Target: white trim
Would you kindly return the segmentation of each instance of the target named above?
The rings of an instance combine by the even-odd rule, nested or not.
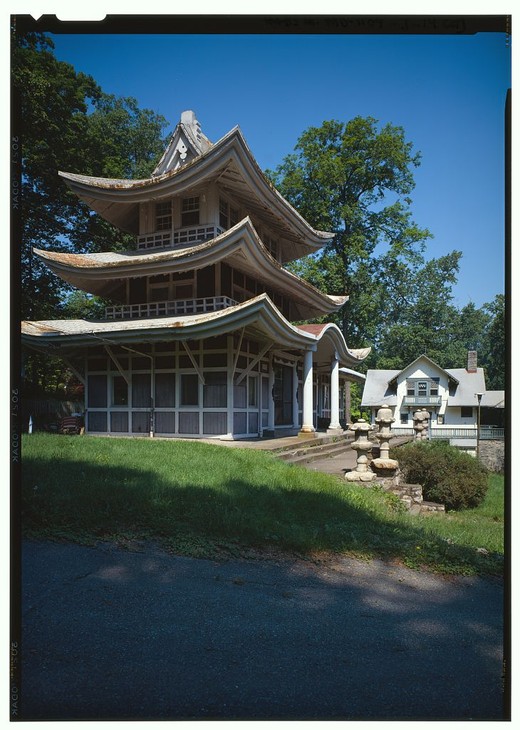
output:
[[[313,375],[313,351],[309,349],[304,351],[303,374],[303,396],[302,425],[299,433],[311,433],[315,431],[313,420],[314,409],[313,406],[313,392],[314,388]]]

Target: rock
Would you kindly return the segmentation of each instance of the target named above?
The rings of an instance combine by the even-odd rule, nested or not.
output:
[[[394,471],[398,469],[399,464],[397,460],[391,459],[375,458],[377,459],[373,459],[370,466],[374,469],[381,470],[390,471],[390,470]]]
[[[347,481],[358,482],[369,482],[375,479],[375,474],[369,471],[365,472],[350,471],[345,474],[345,478]]]

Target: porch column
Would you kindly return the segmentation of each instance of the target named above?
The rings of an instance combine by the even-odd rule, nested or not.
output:
[[[293,368],[293,372],[292,389],[293,393],[292,404],[292,414],[293,428],[297,429],[299,424],[298,423],[299,410],[298,397],[298,378],[297,365],[298,364],[294,363]]]
[[[220,439],[222,440],[233,440],[234,418],[234,340],[233,335],[228,335],[227,338],[227,434]]]
[[[274,362],[272,354],[269,359],[269,369],[268,392],[268,422],[267,429],[264,429],[264,435],[274,436],[275,432],[275,413],[274,390],[275,381]]]
[[[331,416],[329,428],[327,430],[328,433],[341,433],[342,429],[339,420],[339,360],[336,352],[332,360],[331,371],[331,383],[330,396]]]
[[[348,379],[345,383],[345,402],[344,406],[345,410],[345,423],[348,425],[351,421],[351,383]]]
[[[309,349],[304,351],[303,374],[303,402],[302,425],[299,434],[304,435],[315,432],[313,421],[313,351]]]

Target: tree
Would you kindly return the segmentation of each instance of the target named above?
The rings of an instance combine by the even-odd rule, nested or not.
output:
[[[490,320],[485,335],[483,353],[483,363],[486,369],[487,390],[501,390],[505,388],[505,376],[506,356],[505,347],[506,343],[505,328],[505,296],[502,294],[497,294],[493,301],[484,305],[484,310],[488,313]]]
[[[135,99],[120,99],[104,94],[93,78],[75,70],[71,65],[57,60],[53,53],[53,42],[44,35],[30,33],[14,36],[12,70],[13,88],[18,100],[22,127],[22,206],[22,238],[21,245],[22,267],[22,319],[52,318],[63,296],[70,288],[51,273],[33,254],[32,247],[81,253],[127,248],[131,239],[108,224],[74,196],[58,175],[59,170],[102,176],[141,177],[150,173],[163,148],[162,130],[166,125],[165,119],[148,110],[140,110]]]
[[[306,258],[290,268],[329,293],[348,293],[351,299],[336,318],[350,345],[354,347],[377,343],[381,329],[401,302],[401,293],[405,286],[410,266],[416,267],[421,263],[425,242],[430,235],[427,230],[419,228],[411,219],[409,195],[414,187],[412,168],[420,164],[420,156],[405,139],[402,128],[387,124],[378,130],[376,119],[357,117],[345,124],[338,121],[325,121],[320,128],[311,127],[301,135],[295,148],[295,153],[288,155],[276,170],[266,172],[282,193],[314,227],[334,233],[334,238],[319,254]],[[386,285],[390,273],[393,277],[391,289]]]
[[[56,60],[52,40],[41,34],[29,33],[13,36],[12,81],[22,127],[21,224],[20,252],[22,265],[21,304],[21,319],[54,319],[60,309],[72,316],[74,311],[92,315],[101,304],[95,299],[70,297],[71,288],[47,269],[33,253],[33,248],[83,253],[128,248],[133,241],[132,237],[117,230],[79,201],[58,175],[59,170],[98,176],[141,178],[150,174],[164,147],[162,135],[167,120],[149,110],[139,108],[135,99],[118,98],[105,94],[93,78],[75,70],[72,65]],[[56,380],[64,380],[49,360],[37,357],[27,362],[26,371],[28,378],[44,387]]]

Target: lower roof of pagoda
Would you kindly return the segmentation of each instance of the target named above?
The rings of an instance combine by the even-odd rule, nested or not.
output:
[[[121,321],[55,320],[22,322],[22,344],[34,349],[65,357],[93,344],[112,344],[149,343],[176,340],[194,340],[227,334],[243,329],[253,339],[270,342],[273,346],[285,349],[307,349],[316,350],[321,343],[325,343],[330,351],[336,353],[342,365],[350,366],[358,364],[368,356],[370,349],[349,349],[341,332],[335,324],[322,325],[316,335],[287,321],[265,293],[245,302],[216,312],[178,317],[162,317]]]
[[[220,262],[224,262],[293,300],[297,306],[302,320],[328,314],[339,310],[348,299],[347,295],[336,296],[324,294],[308,282],[288,271],[275,260],[263,244],[249,218],[245,218],[232,228],[207,242],[181,248],[172,248],[151,253],[130,251],[122,253],[113,252],[92,254],[76,254],[52,252],[35,249],[36,253],[52,271],[73,286],[98,296],[109,296],[114,288],[114,282],[124,279],[201,269]]]
[[[209,183],[217,181],[220,188],[231,196],[251,215],[264,220],[284,241],[283,262],[297,259],[318,250],[334,237],[334,233],[316,230],[283,197],[266,177],[255,160],[239,128],[235,127],[206,151],[185,165],[151,178],[134,180],[100,178],[67,172],[58,172],[72,191],[92,209],[118,228],[134,234],[138,234],[139,204],[151,200],[162,200],[176,196],[194,196]]]

